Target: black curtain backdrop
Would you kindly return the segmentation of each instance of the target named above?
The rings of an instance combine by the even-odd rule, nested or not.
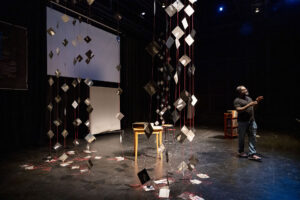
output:
[[[257,109],[257,119],[260,130],[269,128],[274,129],[299,130],[300,128],[295,118],[300,118],[299,88],[300,62],[299,58],[300,52],[300,27],[298,26],[299,8],[288,8],[262,20],[239,19],[233,23],[218,25],[213,25],[204,18],[205,7],[199,9],[195,14],[195,24],[197,33],[195,40],[195,62],[196,66],[195,93],[199,100],[196,107],[195,120],[195,125],[204,125],[210,127],[223,127],[223,113],[227,110],[233,108],[232,102],[235,97],[235,87],[242,84],[249,88],[250,93],[253,98],[259,95],[264,95],[265,99]],[[24,91],[0,90],[0,105],[1,149],[7,151],[34,144],[46,145],[47,139],[46,135],[48,123],[46,117],[48,112],[46,108],[48,87],[46,69],[46,24],[45,1],[27,1],[11,0],[4,3],[0,8],[0,20],[26,27],[28,32],[28,79],[29,89]],[[124,91],[121,97],[121,112],[126,116],[122,121],[122,128],[131,127],[131,123],[137,121],[149,121],[150,96],[142,89],[151,78],[151,58],[145,50],[146,45],[150,42],[152,38],[137,37],[123,32],[121,40],[121,87]],[[152,106],[152,121],[156,120],[156,101],[153,95]],[[252,31],[246,34],[242,31],[245,23],[251,25]],[[154,80],[158,71],[154,68]]]
[[[46,31],[45,20],[45,2],[37,0],[29,1],[23,1],[13,0],[11,1],[2,2],[0,9],[0,20],[13,24],[19,25],[27,28],[28,34],[28,90],[23,91],[5,90],[0,90],[0,116],[1,138],[0,146],[1,150],[12,151],[24,146],[34,144],[38,144],[43,140],[45,121],[46,103],[45,99],[46,91],[46,38],[45,29]]]
[[[123,35],[121,39],[121,88],[124,90],[121,96],[121,111],[125,116],[122,121],[122,128],[131,127],[132,122],[143,121],[149,121],[150,101],[151,97],[147,94],[143,87],[152,79],[152,58],[145,50],[147,43],[146,41],[141,39]],[[153,95],[153,102],[155,102]],[[154,116],[153,112],[151,116]]]

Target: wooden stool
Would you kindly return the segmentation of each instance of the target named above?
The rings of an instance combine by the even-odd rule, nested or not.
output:
[[[170,143],[169,138],[170,131],[173,131],[173,141],[174,143],[175,133],[176,130],[172,124],[165,124],[163,125],[162,125],[165,135],[165,137],[164,141],[168,141],[166,142]],[[167,136],[167,140],[166,138]]]
[[[135,160],[137,159],[138,145],[138,135],[143,134],[145,134],[144,128],[133,128],[134,134],[134,146]],[[161,128],[162,129],[157,129],[153,128],[153,134],[156,134],[156,139],[157,153],[159,153],[159,147],[162,143],[162,135],[163,129]]]

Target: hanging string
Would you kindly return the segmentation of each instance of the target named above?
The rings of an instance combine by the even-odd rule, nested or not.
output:
[[[59,94],[59,77],[57,77],[57,97]],[[59,116],[58,112],[59,108],[58,110],[59,104],[60,103],[57,103],[56,110],[56,118],[58,121],[58,116]],[[57,140],[57,144],[58,142],[58,126],[56,126],[56,130]]]
[[[51,108],[49,115],[49,125],[50,129],[48,130],[52,130],[52,122],[51,124],[52,120],[52,110]],[[51,150],[52,142],[52,138],[49,137],[49,152],[51,156],[52,148]],[[50,97],[50,101],[51,103],[52,95],[52,87],[50,86],[49,88],[50,92],[49,99]]]
[[[192,110],[193,112],[192,118],[193,120],[193,128],[195,128],[195,108],[194,106]],[[194,65],[194,44],[192,44],[192,65]],[[192,91],[195,96],[194,85],[194,74],[192,74]],[[194,28],[194,15],[192,15],[192,31]],[[193,9],[195,9],[194,6],[195,5],[192,5]]]

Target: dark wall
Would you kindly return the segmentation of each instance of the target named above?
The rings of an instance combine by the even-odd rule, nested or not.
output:
[[[213,126],[223,127],[223,113],[233,108],[233,101],[236,96],[235,88],[242,84],[248,87],[251,97],[255,98],[260,95],[266,97],[256,109],[256,119],[261,129],[272,129],[299,130],[300,124],[295,120],[300,117],[299,88],[300,62],[299,58],[300,52],[300,28],[297,21],[300,17],[300,5],[284,6],[275,11],[266,9],[264,13],[254,17],[251,13],[239,18],[229,14],[224,20],[221,16],[212,16],[208,7],[198,5],[194,19],[197,33],[195,47],[195,60],[196,68],[195,93],[199,100],[196,109],[196,125]],[[122,77],[122,83],[128,93],[124,92],[123,101],[121,98],[122,110],[127,115],[126,122],[141,121],[147,119],[147,105],[151,102],[142,87],[151,79],[149,57],[145,56],[145,49],[146,44],[135,38],[129,39],[127,37],[123,39],[122,52],[126,52],[123,56],[124,69]],[[153,111],[157,108],[152,106]]]
[[[232,102],[235,97],[235,87],[242,84],[249,88],[250,95],[254,98],[262,94],[266,99],[258,106],[256,118],[259,123],[260,128],[285,129],[299,129],[299,125],[294,118],[300,118],[299,87],[300,63],[299,59],[300,51],[299,47],[300,41],[300,31],[297,20],[300,18],[300,8],[295,5],[294,7],[283,7],[276,12],[269,12],[257,17],[253,16],[243,19],[231,19],[231,23],[228,22],[222,25],[211,26],[202,22],[202,27],[198,26],[198,31],[196,47],[196,58],[197,67],[196,76],[198,81],[196,86],[200,99],[197,109],[197,123],[222,126],[223,124],[223,112],[233,108]]]
[[[12,150],[25,145],[38,144],[42,139],[42,133],[44,125],[44,121],[46,108],[45,104],[46,84],[46,61],[45,57],[46,53],[45,26],[45,8],[44,1],[37,0],[25,1],[12,0],[10,1],[1,2],[0,13],[0,20],[27,28],[28,36],[28,90],[22,91],[4,90],[0,90],[0,106],[1,148],[8,148]]]

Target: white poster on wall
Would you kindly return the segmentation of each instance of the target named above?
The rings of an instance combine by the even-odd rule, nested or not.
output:
[[[91,87],[90,88],[90,98],[91,104],[94,109],[93,111],[90,115],[90,129],[92,134],[98,134],[100,133],[113,131],[121,129],[120,122],[116,117],[116,114],[120,112],[120,96],[116,94],[117,88],[99,87],[93,86]]]

